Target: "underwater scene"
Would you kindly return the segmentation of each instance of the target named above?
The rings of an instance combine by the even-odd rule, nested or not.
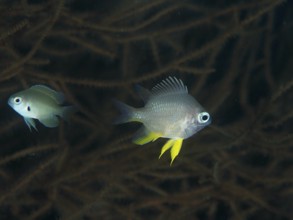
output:
[[[143,219],[178,220],[289,220],[293,218],[293,2],[289,0],[113,0],[106,1],[89,0],[0,0],[0,220],[139,220]]]

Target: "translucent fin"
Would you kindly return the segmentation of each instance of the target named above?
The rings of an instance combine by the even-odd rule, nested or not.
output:
[[[168,78],[164,80],[158,84],[154,87],[153,87],[151,91],[151,95],[162,96],[160,95],[173,94],[184,94],[188,93],[188,89],[187,88],[180,79],[178,80],[177,78],[173,77],[168,77]]]
[[[27,126],[28,126],[31,132],[31,127],[32,127],[37,131],[36,125],[34,119],[32,118],[28,118],[24,117],[24,120]]]
[[[119,124],[128,122],[132,121],[136,121],[134,117],[133,119],[133,113],[135,110],[134,108],[123,103],[117,100],[113,100],[113,101],[115,105],[119,110],[121,113],[121,115],[117,118],[114,120],[114,124]]]
[[[51,128],[56,127],[59,125],[59,120],[57,116],[54,115],[48,118],[43,118],[38,120],[44,125],[44,126],[49,127]]]
[[[174,142],[173,147],[172,147],[170,152],[171,154],[171,161],[170,166],[171,166],[174,160],[177,156],[179,153],[180,152],[183,140],[184,139],[176,139],[178,140],[174,140]]]
[[[132,139],[134,143],[139,145],[143,145],[152,141],[154,141],[162,136],[161,134],[147,131],[147,130],[144,126],[138,130]]]
[[[62,107],[61,109],[61,113],[62,114],[58,115],[68,122],[73,113],[77,112],[77,108],[73,106],[64,106],[66,107]]]
[[[50,97],[54,100],[55,100],[57,104],[62,104],[64,101],[64,95],[62,93],[54,91],[54,90],[46,86],[42,85],[36,85],[29,88],[32,90],[37,91],[46,95]]]
[[[135,85],[135,89],[138,94],[144,102],[144,103],[148,103],[146,102],[148,101],[150,96],[151,96],[151,92],[148,90],[139,85]]]
[[[168,140],[162,148],[161,151],[161,155],[160,153],[159,160],[163,154],[169,149],[172,147],[175,141],[176,140],[171,139],[169,140]]]

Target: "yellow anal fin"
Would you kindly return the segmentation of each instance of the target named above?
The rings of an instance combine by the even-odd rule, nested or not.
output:
[[[154,141],[160,137],[162,136],[158,133],[150,132],[144,132],[144,134],[136,135],[137,136],[133,138],[133,142],[136,144],[141,145],[143,145],[152,141]]]
[[[172,147],[170,152],[171,154],[171,161],[170,166],[171,166],[174,160],[177,156],[179,153],[180,152],[183,140],[184,139],[176,139],[178,140],[174,140],[174,142],[173,147]]]

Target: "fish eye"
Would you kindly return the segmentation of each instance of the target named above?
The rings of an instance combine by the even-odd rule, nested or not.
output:
[[[20,97],[15,97],[13,101],[14,101],[15,104],[20,104],[22,102],[22,98]]]
[[[209,113],[205,112],[202,112],[198,114],[198,122],[201,123],[206,123],[210,118],[210,117]]]

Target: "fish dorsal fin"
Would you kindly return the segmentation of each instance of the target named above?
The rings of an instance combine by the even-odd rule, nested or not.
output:
[[[164,80],[152,88],[151,92],[152,96],[154,95],[159,96],[169,94],[184,94],[188,93],[188,89],[187,88],[180,79],[178,79],[175,77],[168,77],[168,78]]]
[[[55,100],[57,104],[62,104],[64,101],[64,95],[62,93],[54,91],[54,90],[46,86],[42,85],[35,85],[30,88],[31,89],[37,91],[46,95],[50,97],[54,100]]]
[[[151,92],[148,90],[139,85],[135,85],[135,89],[144,102],[147,103],[147,100],[148,102],[150,95],[151,97]]]

